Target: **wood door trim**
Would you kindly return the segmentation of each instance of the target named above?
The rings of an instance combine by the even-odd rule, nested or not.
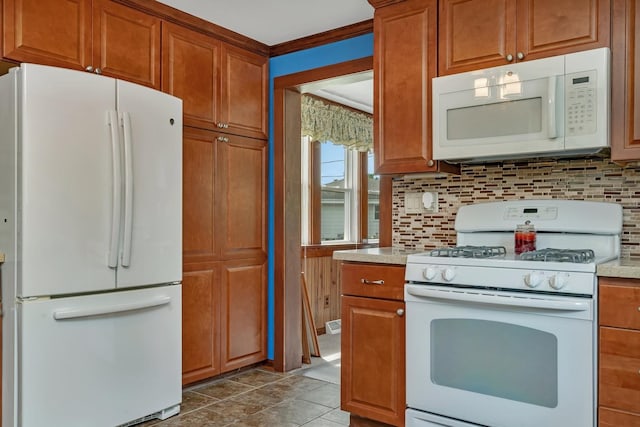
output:
[[[324,32],[270,46],[270,57],[278,56],[335,42],[366,34],[373,32],[373,20],[370,19],[335,29],[329,30]]]
[[[274,234],[274,344],[274,355],[273,366],[276,371],[287,371],[300,366],[302,353],[301,338],[301,307],[300,274],[301,242],[300,227],[297,228],[297,235],[286,234],[291,224],[285,223],[288,210],[300,205],[294,201],[287,202],[285,195],[292,196],[287,192],[286,165],[295,161],[300,166],[300,159],[291,159],[291,155],[287,156],[285,147],[288,135],[299,143],[300,139],[299,128],[301,123],[297,122],[298,136],[292,135],[297,127],[286,121],[286,107],[287,95],[291,96],[299,92],[298,87],[304,84],[335,77],[371,70],[373,66],[373,57],[367,57],[278,77],[274,79]],[[298,274],[294,273],[297,268]]]

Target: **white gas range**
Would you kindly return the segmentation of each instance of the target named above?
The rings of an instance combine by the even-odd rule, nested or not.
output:
[[[522,200],[476,204],[462,207],[456,217],[457,246],[408,256],[405,279],[407,363],[407,426],[576,427],[595,426],[596,368],[597,264],[619,258],[622,223],[622,209],[620,205],[609,203],[557,200]],[[528,220],[536,229],[536,251],[514,254],[514,230]]]

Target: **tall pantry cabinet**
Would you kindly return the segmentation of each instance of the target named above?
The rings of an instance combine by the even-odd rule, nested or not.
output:
[[[184,134],[183,295],[183,383],[190,383],[258,362],[266,360],[267,277],[266,265],[267,105],[267,57],[242,50],[212,37],[177,25],[167,24],[163,26],[162,89],[183,99],[185,130]]]
[[[1,0],[0,42],[2,58],[13,62],[31,62],[80,70],[119,78],[159,89],[183,99],[184,124],[183,145],[183,384],[190,383],[265,360],[267,339],[267,270],[266,266],[267,190],[268,46],[183,13],[161,3],[150,0]]]

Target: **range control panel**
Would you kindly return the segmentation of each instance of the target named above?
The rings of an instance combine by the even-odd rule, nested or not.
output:
[[[558,207],[554,206],[519,206],[515,207],[506,207],[504,218],[508,220],[537,220],[535,221],[544,220],[553,220],[557,218],[558,214]]]

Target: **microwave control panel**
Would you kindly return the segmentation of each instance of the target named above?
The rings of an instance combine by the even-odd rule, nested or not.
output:
[[[585,135],[595,133],[597,129],[596,120],[597,116],[596,111],[596,70],[591,70],[582,72],[567,74],[565,83],[566,91],[565,107],[566,127],[566,135],[570,136]]]

